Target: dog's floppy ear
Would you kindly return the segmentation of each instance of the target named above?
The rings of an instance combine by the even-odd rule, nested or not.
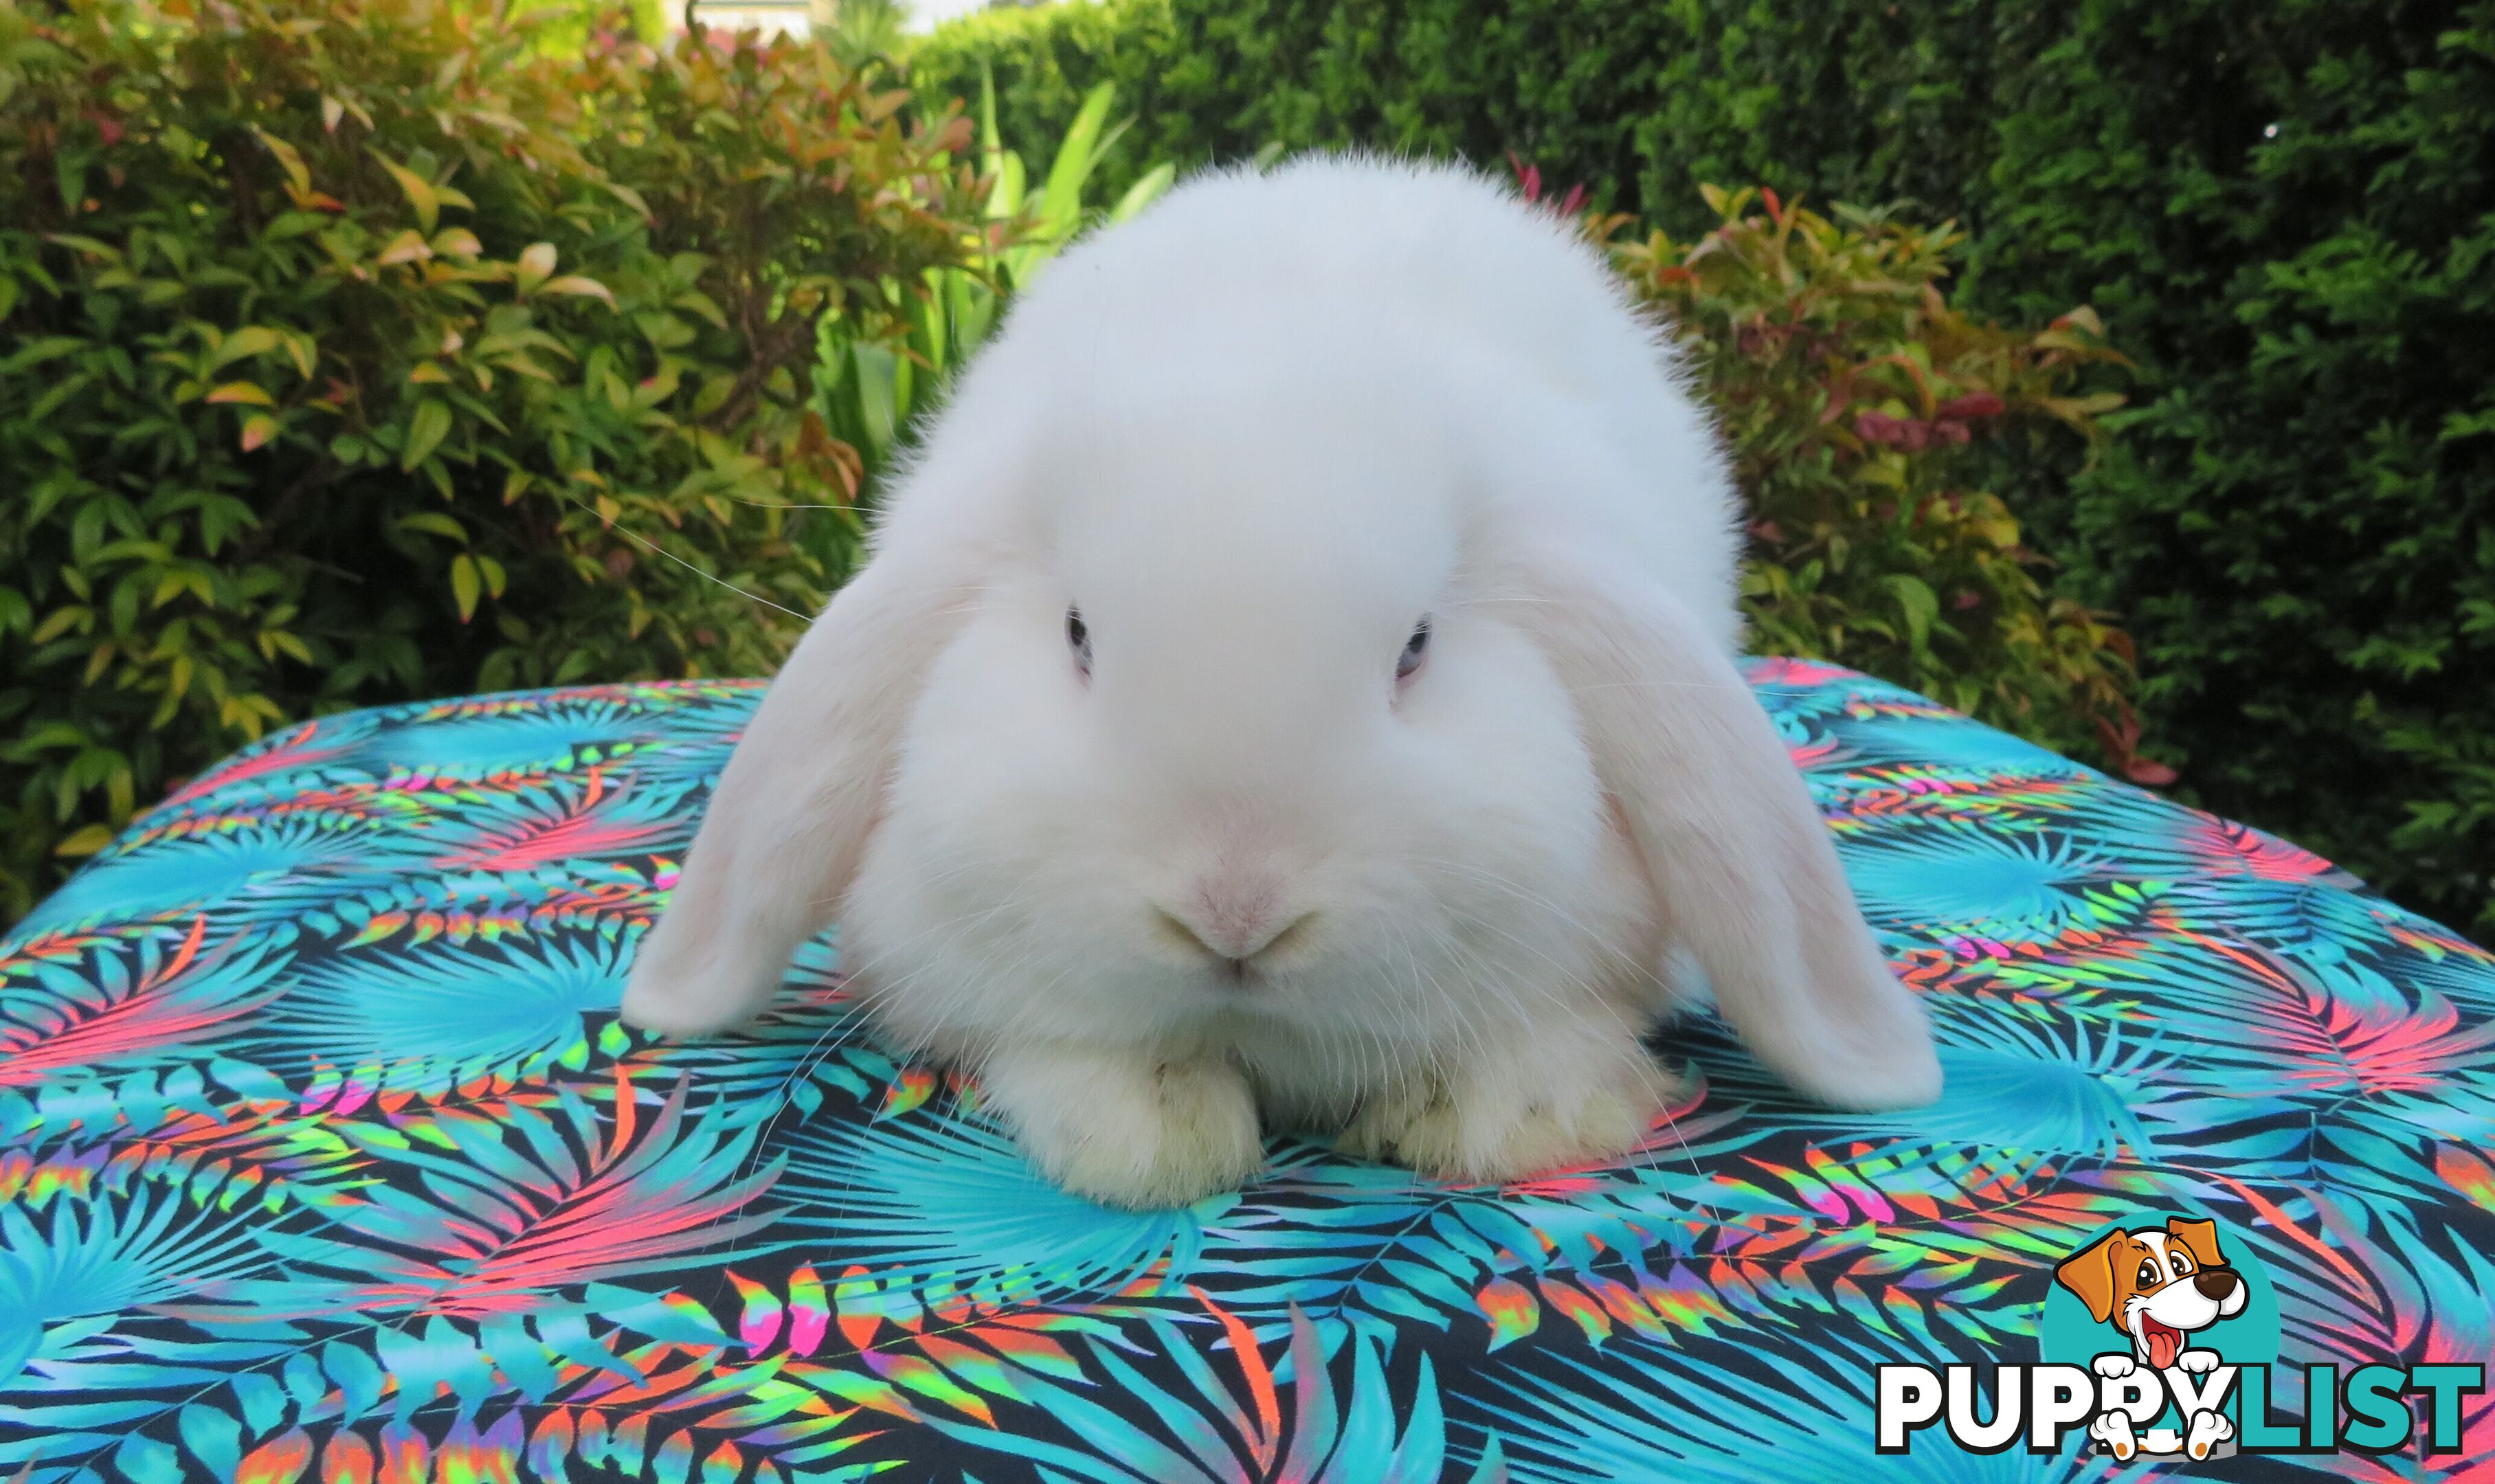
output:
[[[2054,1268],[2056,1280],[2087,1305],[2093,1321],[2105,1322],[2113,1314],[2117,1290],[2117,1265],[2128,1265],[2131,1243],[2127,1233],[2117,1228],[2066,1259]]]
[[[1615,797],[1660,897],[1659,909],[1675,939],[1699,960],[1723,1015],[1759,1059],[1798,1089],[1837,1106],[1868,1110],[1922,1105],[1940,1096],[1941,1074],[1924,1009],[1886,966],[1853,897],[1830,835],[1778,732],[1726,654],[1657,583],[1600,555],[1527,538],[1512,551],[1516,621],[1535,635],[1573,695],[1598,775]]]
[[[668,905],[639,944],[622,1005],[622,1017],[631,1024],[671,1034],[702,1034],[737,1025],[765,1009],[799,945],[829,921],[857,868],[886,786],[901,731],[931,665],[955,632],[972,580],[959,555],[911,550],[880,552],[839,592],[799,642],[757,708],[718,782]]]
[[[2198,1268],[2226,1267],[2226,1260],[2219,1248],[2214,1221],[2170,1218],[2165,1224],[2171,1240],[2180,1244],[2190,1252]]]

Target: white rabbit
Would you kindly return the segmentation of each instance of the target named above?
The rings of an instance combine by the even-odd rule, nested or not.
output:
[[[845,968],[885,1034],[970,1070],[1039,1166],[1073,1190],[1129,1207],[1185,1202],[1248,1179],[1262,1164],[1260,1115],[1447,1176],[1497,1181],[1622,1152],[1648,1136],[1668,1086],[1639,1036],[1675,1000],[1668,964],[1694,960],[1733,1028],[1796,1088],[1849,1108],[1910,1106],[1937,1097],[1941,1076],[1921,1005],[1886,970],[1800,775],[1737,670],[1737,498],[1714,435],[1659,336],[1567,225],[1463,170],[1341,157],[1194,178],[1132,222],[1077,244],[1018,299],[893,488],[865,567],[803,637],[726,766],[667,910],[641,944],[622,1010],[631,1023],[676,1034],[717,1031],[764,1009],[799,943],[838,915]]]

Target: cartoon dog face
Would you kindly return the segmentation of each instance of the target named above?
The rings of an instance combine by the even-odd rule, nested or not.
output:
[[[2164,1227],[2114,1231],[2063,1261],[2055,1270],[2057,1281],[2086,1303],[2094,1319],[2111,1324],[2132,1339],[2135,1358],[2160,1371],[2172,1367],[2190,1334],[2242,1311],[2248,1299],[2248,1286],[2220,1252],[2212,1221],[2170,1219]]]

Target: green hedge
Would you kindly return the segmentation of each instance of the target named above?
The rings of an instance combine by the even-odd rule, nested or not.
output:
[[[855,333],[886,332],[885,282],[963,259],[971,182],[948,157],[970,141],[966,121],[931,135],[900,127],[898,104],[798,46],[725,40],[662,56],[609,28],[572,57],[547,56],[500,8],[407,0],[226,0],[197,9],[93,0],[32,7],[0,0],[0,922],[12,918],[146,799],[269,727],[340,706],[582,679],[768,671],[852,553],[857,456],[829,438],[813,408],[819,325],[838,310]]]
[[[970,19],[937,31],[911,56],[922,93],[975,95],[979,60],[994,62],[1010,142],[1048,138],[1093,80],[1116,78],[1139,110],[1108,184],[1151,159],[1239,158],[1265,144],[1370,143],[1494,161],[1513,149],[1559,183],[1586,182],[1598,202],[1683,232],[1710,226],[1699,183],[1753,180],[1823,201],[1906,201],[1965,224],[1973,240],[1963,302],[2017,324],[2090,302],[2140,371],[2110,449],[2083,473],[2072,445],[1994,475],[2033,538],[2064,565],[2063,591],[2121,614],[2141,641],[2147,749],[2181,768],[2183,795],[2325,850],[2399,898],[2465,924],[2495,925],[2495,6],[2344,0],[1926,0],[1771,6],[1724,0],[1111,0]]]
[[[2084,21],[1999,88],[1998,154],[1977,199],[1990,299],[2037,306],[2090,294],[2147,373],[2110,456],[2075,488],[2056,541],[2088,594],[2119,605],[2142,642],[2153,733],[2172,745],[2201,798],[2330,853],[2397,897],[2481,933],[2495,924],[2495,5],[2089,5]]]
[[[1007,142],[1027,151],[1061,128],[1090,85],[1114,79],[1136,117],[1120,164],[1130,172],[1147,161],[1244,158],[1271,140],[1293,146],[1377,144],[1494,163],[1514,150],[1561,183],[1585,182],[1595,206],[1628,212],[1679,233],[1712,223],[1698,189],[1707,182],[1756,182],[1786,194],[1954,209],[1989,156],[1987,101],[1970,81],[1998,46],[1987,5],[1846,1],[1774,8],[1714,0],[1561,0],[1486,5],[1470,0],[1332,3],[1328,0],[1094,0],[1034,9],[983,11],[942,26],[909,50],[911,81],[925,96],[977,98],[981,62],[994,66]]]

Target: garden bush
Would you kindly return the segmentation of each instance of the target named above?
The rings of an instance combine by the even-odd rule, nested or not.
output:
[[[1990,156],[1984,76],[1997,42],[1990,5],[1953,0],[1908,6],[1874,0],[1770,7],[1736,0],[1087,0],[1028,10],[985,10],[941,26],[907,50],[911,82],[924,98],[975,97],[983,66],[994,69],[1007,143],[1028,149],[1063,129],[1090,86],[1114,80],[1137,115],[1124,153],[1105,166],[1112,190],[1151,160],[1195,163],[1247,157],[1273,140],[1295,148],[1369,144],[1494,164],[1514,150],[1555,177],[1586,183],[1592,203],[1693,234],[1710,225],[1699,185],[1731,179],[1829,200],[1908,202],[1946,218]]]
[[[1108,123],[1117,88],[1104,81],[1093,88],[1057,146],[1046,176],[1034,188],[1020,154],[1001,145],[992,89],[983,86],[981,115],[982,216],[989,227],[969,265],[927,268],[913,285],[888,278],[883,286],[886,308],[904,328],[901,339],[860,337],[846,318],[826,318],[821,324],[822,360],[816,379],[816,404],[831,434],[857,453],[870,476],[884,466],[917,424],[939,403],[946,382],[999,325],[1005,301],[1087,228],[1124,221],[1149,204],[1173,184],[1174,169],[1165,164],[1147,170],[1104,213],[1087,202],[1087,188],[1100,161],[1128,125]]]
[[[966,260],[973,240],[968,120],[916,124],[902,92],[873,89],[810,47],[718,36],[662,54],[606,26],[574,55],[551,55],[497,7],[407,0],[73,0],[50,6],[0,0],[0,918],[13,917],[145,798],[274,724],[343,706],[523,685],[771,669],[851,555],[858,462],[813,412],[820,322],[837,313],[855,336],[898,334],[883,285]]]
[[[1940,287],[1963,239],[1953,228],[1917,227],[1885,215],[1839,209],[1834,220],[1767,191],[1731,193],[1705,189],[1719,225],[1687,242],[1656,230],[1642,237],[1617,235],[1618,217],[1590,220],[1628,282],[1676,325],[1731,446],[1749,514],[1743,595],[1753,647],[1763,652],[1829,659],[1902,683],[1982,719],[2078,755],[2098,757],[2140,782],[2172,783],[2172,772],[2138,754],[2130,640],[2103,616],[2053,593],[2003,500],[1977,484],[2003,446],[2027,448],[2051,427],[2089,437],[2118,393],[2071,394],[2086,367],[2116,361],[2093,314],[2079,308],[2032,332],[1983,324],[1951,306]]]
[[[2123,609],[2141,637],[2151,734],[2167,744],[2202,803],[2289,832],[2404,901],[2488,937],[2495,932],[2495,4],[2157,5],[2096,0],[1996,89],[1997,155],[1979,191],[1986,301],[2011,309],[2092,298],[2144,373],[2106,457],[2061,500],[2032,504],[2085,593]]]
[[[1904,203],[1921,221],[1957,220],[1968,232],[1963,305],[2017,325],[2090,304],[2135,365],[2132,398],[2092,468],[2075,439],[2025,446],[1989,479],[2060,572],[2057,592],[2122,613],[2140,641],[2146,746],[2181,770],[2181,795],[2324,850],[2403,901],[2486,931],[2495,921],[2495,0],[2086,0],[2061,7],[2018,0],[1845,0],[1773,7],[1721,0],[1104,0],[939,27],[909,58],[922,95],[965,91],[983,59],[995,66],[1008,142],[1047,137],[1093,81],[1117,78],[1139,111],[1123,152],[1102,168],[1110,189],[1146,160],[1241,158],[1268,144],[1361,142],[1492,162],[1513,149],[1556,178],[1588,183],[1595,202],[1685,234],[1709,229],[1698,183],[1746,180],[1822,201]]]

